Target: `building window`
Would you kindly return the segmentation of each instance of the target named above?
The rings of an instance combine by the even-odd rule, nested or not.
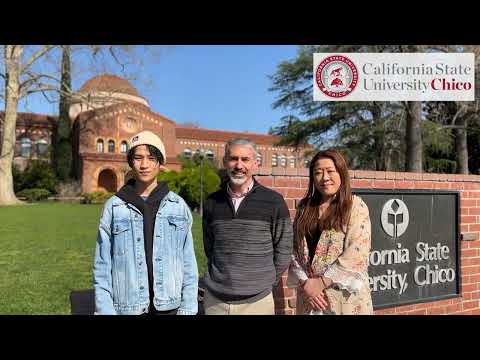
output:
[[[104,151],[104,143],[102,139],[98,139],[96,144],[97,148],[97,152],[99,153],[103,153]]]
[[[282,167],[286,167],[287,163],[287,157],[285,155],[281,155],[280,158],[280,164]]]
[[[130,117],[128,117],[123,124],[124,129],[128,132],[135,132],[138,130],[139,126],[138,120],[134,118]]]
[[[126,153],[127,151],[127,143],[126,141],[122,141],[121,144],[120,149],[121,153]]]
[[[296,166],[296,161],[295,156],[290,156],[289,159],[289,164],[290,168],[295,168]]]
[[[259,151],[257,154],[256,161],[257,159],[257,163],[259,167],[262,166],[262,155]]]
[[[43,156],[46,155],[48,147],[48,141],[44,139],[43,139],[36,141],[36,151],[39,156]]]
[[[278,166],[278,158],[277,154],[273,154],[272,157],[272,167],[274,167]]]
[[[189,148],[185,148],[183,154],[184,154],[184,158],[186,159],[190,159],[192,156],[192,152]]]
[[[214,159],[214,154],[212,150],[208,150],[206,153],[206,156],[208,160],[213,161]]]
[[[305,158],[304,163],[305,168],[309,168],[310,164],[310,162],[307,158],[306,160]]]
[[[108,143],[108,152],[110,153],[114,153],[115,151],[115,142],[113,140],[109,140]]]
[[[32,149],[32,143],[30,139],[28,138],[22,138],[21,141],[21,156],[26,158],[30,158],[31,157]]]

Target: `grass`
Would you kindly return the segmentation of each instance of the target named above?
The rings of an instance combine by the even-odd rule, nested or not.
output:
[[[99,217],[102,205],[89,205],[54,203],[41,203],[30,205],[7,207],[0,207],[0,314],[70,314],[69,294],[73,290],[92,288],[92,268]],[[198,215],[194,213],[193,235],[196,254],[200,275],[205,271],[206,259],[203,249],[201,230],[201,221]]]

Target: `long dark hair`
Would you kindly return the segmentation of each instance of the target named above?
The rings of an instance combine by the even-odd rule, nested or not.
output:
[[[309,185],[305,197],[301,200],[298,214],[295,223],[295,234],[297,249],[299,249],[304,236],[308,234],[313,235],[318,225],[320,231],[334,229],[337,231],[342,231],[348,222],[353,200],[352,197],[349,174],[346,162],[342,155],[337,150],[329,149],[317,153],[313,158],[310,164],[309,171]],[[315,188],[314,179],[314,169],[317,162],[320,158],[329,158],[334,162],[336,169],[340,176],[341,184],[334,198],[320,220],[319,219],[319,210],[322,200],[322,194]]]

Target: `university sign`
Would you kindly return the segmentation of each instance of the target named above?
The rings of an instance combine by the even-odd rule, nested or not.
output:
[[[357,190],[353,192],[363,198],[369,208],[372,227],[372,248],[369,259],[369,282],[375,309],[443,299],[460,296],[459,255],[459,192],[445,191],[413,190]]]

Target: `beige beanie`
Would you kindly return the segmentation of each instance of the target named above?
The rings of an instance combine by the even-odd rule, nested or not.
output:
[[[166,163],[166,154],[165,147],[162,141],[157,135],[150,131],[142,131],[131,138],[128,145],[129,150],[139,145],[151,145],[157,148],[161,153],[164,159],[164,163]]]

